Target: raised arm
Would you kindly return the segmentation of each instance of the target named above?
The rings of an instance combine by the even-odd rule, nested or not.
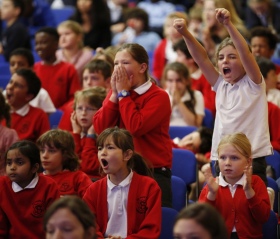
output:
[[[244,68],[246,72],[250,79],[257,84],[260,84],[262,79],[260,71],[256,61],[253,55],[249,49],[247,42],[230,20],[230,12],[227,10],[223,8],[219,8],[217,9],[216,10],[216,18],[227,30],[235,46],[241,60]]]
[[[187,29],[186,23],[185,20],[180,18],[181,19],[175,19],[173,25],[176,30],[182,35],[190,53],[192,56],[194,60],[202,71],[208,81],[211,85],[212,86],[214,86],[218,78],[219,74],[218,72],[213,65],[209,58],[205,49],[204,48]]]

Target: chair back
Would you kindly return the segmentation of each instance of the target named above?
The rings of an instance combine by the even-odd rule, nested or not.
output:
[[[208,128],[213,129],[214,125],[214,118],[212,113],[209,109],[205,108],[204,110],[205,114],[204,119],[203,117],[202,125]]]
[[[173,238],[173,227],[175,219],[178,213],[175,209],[166,207],[162,207],[162,218],[161,231],[159,239],[169,239]]]
[[[273,207],[273,211],[277,213],[278,213],[279,210],[278,205],[279,197],[278,199],[279,193],[279,189],[278,185],[274,179],[270,177],[267,177],[268,184],[267,186],[273,189],[275,193],[275,197]]]
[[[272,166],[275,170],[276,178],[278,179],[280,176],[280,155],[278,151],[274,150],[273,151],[273,155],[267,156],[266,155],[266,160],[267,164]]]
[[[49,120],[51,128],[52,129],[54,129],[58,128],[59,123],[61,118],[63,114],[63,111],[58,109],[57,108],[56,112],[53,113],[49,115]]]
[[[268,221],[263,225],[263,239],[277,239],[277,232],[278,220],[276,214],[271,209],[270,214],[270,216]]]
[[[172,205],[175,210],[179,211],[186,206],[186,192],[187,194],[186,186],[185,182],[180,178],[176,176],[172,175],[171,179],[172,193]]]
[[[197,130],[197,127],[193,126],[170,126],[169,129],[169,134],[171,139],[173,139],[177,137],[181,139],[185,136]]]

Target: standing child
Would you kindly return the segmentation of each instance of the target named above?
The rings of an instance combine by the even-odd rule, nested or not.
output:
[[[74,110],[71,116],[71,120],[73,131],[72,130],[75,143],[77,153],[81,162],[80,169],[84,172],[93,180],[100,178],[100,165],[98,161],[97,154],[96,140],[96,136],[94,128],[92,124],[92,120],[94,115],[101,106],[106,96],[106,92],[105,88],[101,87],[94,87],[92,88],[86,89],[75,93]]]
[[[115,65],[111,80],[111,89],[103,103],[103,105],[94,116],[93,122],[95,131],[99,134],[107,128],[116,126],[127,129],[133,135],[136,151],[142,154],[142,156],[150,162],[154,170],[154,177],[159,184],[162,190],[162,202],[164,206],[172,207],[171,177],[172,153],[172,144],[169,134],[169,127],[171,111],[170,101],[167,93],[156,85],[153,82],[148,74],[149,59],[146,51],[141,45],[133,43],[131,44],[125,44],[120,47],[115,57]]]
[[[48,27],[44,27],[37,31],[35,35],[35,49],[42,61],[35,63],[34,70],[40,79],[42,83],[42,87],[47,90],[56,108],[64,109],[62,108],[68,101],[72,100],[76,91],[80,89],[80,86],[78,74],[75,68],[72,64],[61,61],[56,58],[56,52],[58,48],[59,34],[55,28]]]
[[[40,154],[36,144],[30,141],[23,140],[15,143],[9,148],[5,156],[6,170],[7,176],[0,177],[0,222],[0,238],[13,238],[13,239],[28,238],[32,239],[45,238],[44,231],[42,227],[43,217],[46,210],[55,200],[60,197],[57,185],[53,180],[37,174],[37,172],[40,167]]]
[[[50,129],[49,119],[46,113],[41,109],[29,105],[29,102],[36,97],[41,87],[41,81],[33,71],[29,69],[22,68],[17,70],[12,76],[9,82],[6,87],[6,98],[7,102],[10,106],[12,111],[11,116],[11,128],[16,130],[20,139],[27,139],[35,142],[39,137],[43,133]]]
[[[15,130],[9,128],[11,122],[10,109],[9,105],[5,102],[5,99],[2,93],[0,91],[0,123],[3,119],[7,121],[6,122],[7,127],[4,126],[0,124],[0,176],[5,175],[5,161],[4,157],[7,150],[12,144],[18,140],[18,136]]]
[[[134,152],[134,148],[132,135],[126,130],[117,128],[108,128],[100,134],[97,140],[98,152],[98,158],[106,177],[92,184],[87,191],[83,198],[87,203],[96,216],[97,222],[97,232],[98,238],[142,238],[151,239],[158,238],[160,234],[161,224],[161,194],[160,189],[156,182],[152,178],[148,177],[151,173],[145,162],[141,156]]]
[[[37,140],[37,144],[40,149],[40,156],[42,164],[44,170],[43,174],[53,179],[57,182],[61,195],[77,195],[82,198],[89,185],[92,183],[90,179],[86,174],[79,170],[79,165],[78,158],[75,152],[75,146],[74,141],[72,136],[69,132],[57,129],[54,129],[49,131],[44,134]]]
[[[216,53],[217,70],[209,59],[205,50],[201,45],[189,32],[186,27],[186,22],[182,19],[175,19],[174,26],[183,36],[189,51],[207,79],[216,92],[216,115],[211,156],[211,160],[217,160],[217,146],[221,138],[225,135],[235,132],[242,132],[246,134],[252,144],[252,153],[254,174],[258,174],[266,183],[266,165],[265,156],[272,154],[272,148],[270,142],[268,123],[267,102],[266,98],[265,83],[255,59],[251,52],[247,43],[231,21],[230,12],[223,8],[216,9],[216,17],[219,22],[222,23],[227,30],[231,38],[226,38],[219,46]]]
[[[251,145],[245,134],[241,133],[236,133],[223,137],[219,144],[217,151],[219,159],[218,160],[221,172],[219,176],[216,180],[212,177],[210,167],[205,174],[207,185],[200,194],[199,200],[208,202],[218,209],[225,221],[229,235],[233,238],[255,238],[262,239],[262,225],[268,220],[270,213],[270,207],[269,198],[265,184],[263,182],[258,176],[252,175],[252,158]]]
[[[187,70],[186,66],[179,62],[174,62],[166,65],[164,69],[163,78],[163,83],[166,90],[170,98],[172,108],[172,112],[170,121],[170,125],[175,126],[193,126],[200,127],[205,114],[204,111],[204,101],[203,96],[201,92],[196,90],[192,90],[191,85],[191,81],[188,69]]]

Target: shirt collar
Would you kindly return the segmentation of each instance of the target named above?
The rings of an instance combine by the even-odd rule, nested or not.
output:
[[[152,85],[152,83],[150,79],[148,81],[136,88],[134,90],[137,94],[141,95],[148,91]]]
[[[22,116],[28,115],[26,114],[28,113],[30,109],[30,105],[28,104],[25,105],[21,108],[15,111],[14,112],[19,115]]]
[[[130,184],[131,181],[133,176],[133,171],[131,170],[130,174],[118,185],[116,185],[110,181],[109,176],[108,174],[107,177],[107,185],[110,190],[112,190],[116,187],[118,186],[123,187],[124,187]]]
[[[55,59],[57,60],[51,65],[56,65],[61,62],[59,59]],[[45,65],[45,63],[42,59],[41,64],[44,65]]]
[[[219,185],[225,187],[231,185],[227,182],[226,182],[222,174],[221,173],[220,171],[219,178]],[[237,185],[244,185],[245,179],[245,174],[243,174],[243,176],[234,184]]]
[[[14,192],[19,192],[25,189],[30,188],[28,189],[34,188],[35,188],[35,187],[37,184],[39,180],[38,174],[36,172],[35,176],[28,185],[24,188],[23,188],[16,183],[17,182],[12,182],[12,188]]]

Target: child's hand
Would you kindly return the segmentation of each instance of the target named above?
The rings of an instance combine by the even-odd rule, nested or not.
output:
[[[208,192],[207,198],[210,200],[214,200],[216,199],[216,195],[219,187],[218,181],[218,177],[216,180],[213,176],[211,171],[211,167],[206,167],[204,171],[205,180],[207,184],[209,189],[209,194]]]
[[[173,106],[176,105],[178,105],[181,101],[181,97],[179,91],[175,88],[171,90],[172,99],[173,103],[172,101]]]
[[[185,35],[185,34],[187,31],[187,24],[185,20],[181,18],[177,18],[179,19],[174,19],[173,26],[180,34]]]
[[[230,21],[230,12],[224,8],[218,8],[214,11],[216,11],[216,18],[218,22],[224,25],[227,25]]]
[[[251,183],[252,177],[252,165],[249,165],[245,167],[244,171],[245,177],[245,181],[243,187],[243,189],[245,193],[247,199],[248,199],[252,198],[255,194],[255,192],[252,187]]]
[[[120,65],[116,65],[114,69],[114,72],[113,72],[116,83],[116,88],[117,92],[120,92],[122,90],[127,90],[127,91],[131,89],[131,84],[133,77],[133,75],[129,76],[128,75],[124,66]]]
[[[77,120],[76,112],[74,111],[73,111],[70,118],[72,126],[73,132],[74,133],[80,134],[82,130],[82,129],[78,123]]]

